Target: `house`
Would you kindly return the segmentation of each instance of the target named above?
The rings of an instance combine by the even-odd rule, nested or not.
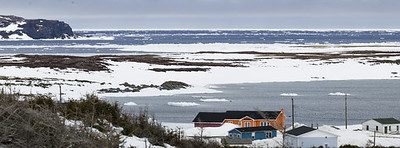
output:
[[[283,109],[280,111],[237,111],[215,112],[199,112],[193,121],[195,127],[216,127],[220,126],[225,123],[230,123],[238,125],[241,127],[250,127],[267,126],[271,126],[279,130],[283,130],[285,118],[285,115]]]
[[[229,134],[229,138],[234,139],[245,139],[258,140],[276,137],[277,133],[276,129],[274,127],[270,126],[259,126],[257,127],[253,127],[237,128],[233,129],[228,132]]]
[[[301,127],[296,128],[286,132],[284,141],[287,146],[288,144],[288,147],[319,147],[321,146],[326,148],[331,147],[337,147],[337,144],[338,136],[328,132],[313,128],[305,126],[301,126]]]
[[[362,129],[366,131],[375,131],[381,133],[387,134],[390,133],[394,134],[395,133],[399,133],[400,121],[394,118],[375,118],[377,119],[373,119],[363,122],[362,125]]]
[[[195,127],[220,127],[225,119],[225,113],[215,112],[199,112],[193,121]]]

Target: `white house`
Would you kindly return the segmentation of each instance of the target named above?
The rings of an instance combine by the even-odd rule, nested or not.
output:
[[[366,121],[362,123],[362,129],[366,131],[375,131],[380,133],[384,133],[386,134],[391,133],[389,134],[399,133],[400,121],[396,119],[392,118],[376,118],[378,119],[373,119]]]
[[[338,136],[328,132],[320,130],[305,126],[302,126],[286,132],[285,137],[285,144],[289,147],[299,148],[300,147],[317,147],[321,146],[325,148],[336,148],[338,141],[337,143]]]

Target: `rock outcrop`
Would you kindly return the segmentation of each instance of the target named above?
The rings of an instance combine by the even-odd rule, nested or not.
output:
[[[61,39],[73,37],[74,34],[71,28],[67,23],[60,21],[56,20],[34,19],[25,19],[21,17],[15,16],[10,16],[0,15],[0,39],[50,39],[61,38]]]

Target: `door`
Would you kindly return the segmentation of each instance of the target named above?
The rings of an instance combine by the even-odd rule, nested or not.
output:
[[[384,133],[386,134],[388,129],[386,125],[384,128]]]

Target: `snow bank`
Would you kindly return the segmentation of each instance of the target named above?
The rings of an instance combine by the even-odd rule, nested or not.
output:
[[[200,104],[193,102],[168,102],[167,104],[171,106],[182,107],[187,107],[196,106],[200,105]]]
[[[33,39],[26,34],[24,33],[20,34],[22,35],[14,34],[7,36],[10,38],[8,39],[6,40],[31,40]]]
[[[343,145],[347,144],[356,145],[362,147],[366,147],[367,144],[372,144],[367,142],[370,141],[368,140],[373,141],[373,132],[367,131],[362,131],[362,125],[349,125],[347,129],[346,130],[344,126],[338,126],[324,125],[318,128],[320,129],[320,130],[329,132],[333,134],[338,135],[338,145]],[[393,146],[397,147],[400,146],[400,135],[394,135],[377,133],[376,136],[377,136],[376,141],[376,145],[385,146]]]
[[[235,128],[238,128],[239,126],[234,124],[228,123],[226,123],[219,127],[206,127],[202,129],[201,128],[197,127],[192,128],[184,130],[185,137],[186,136],[200,136],[201,132],[201,130],[203,130],[203,136],[208,137],[218,137],[227,136],[229,131]]]
[[[134,147],[137,148],[149,148],[147,147],[156,148],[165,148],[161,146],[157,146],[151,145],[151,144],[147,138],[139,138],[135,136],[127,137],[129,136],[121,136],[121,140],[124,140],[124,144],[123,142],[120,146],[126,148]],[[164,147],[172,147],[168,145],[167,145]]]

